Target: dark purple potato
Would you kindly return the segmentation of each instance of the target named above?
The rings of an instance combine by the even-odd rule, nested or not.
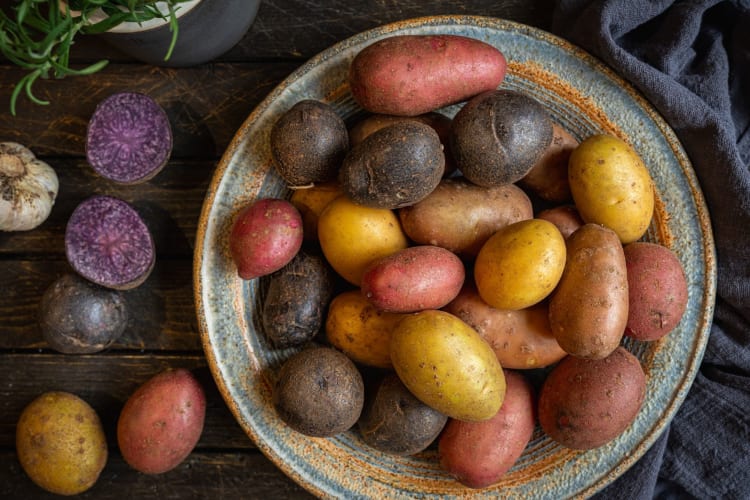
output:
[[[153,268],[155,257],[155,249],[153,240],[148,228],[137,212],[125,201],[109,196],[96,195],[82,202],[74,211],[67,224],[65,236],[66,255],[70,264],[77,273],[90,281],[109,288],[124,290],[136,287],[145,281]]]
[[[478,95],[465,104],[453,119],[451,134],[451,149],[458,168],[471,182],[484,187],[491,187],[514,183],[526,176],[547,150],[553,138],[553,123],[546,109],[536,100],[524,94],[510,90],[502,89],[486,92]]]
[[[108,347],[120,337],[127,325],[128,313],[125,301],[119,292],[96,285],[75,274],[70,273],[62,276],[49,286],[43,295],[39,311],[39,319],[43,337],[51,348],[66,354],[81,354],[98,352]]]
[[[163,109],[149,96],[137,93],[117,93],[107,98],[98,105],[88,124],[86,143],[87,160],[97,173],[110,180],[125,184],[134,184],[144,182],[156,175],[166,165],[171,153],[173,140],[169,120]]]

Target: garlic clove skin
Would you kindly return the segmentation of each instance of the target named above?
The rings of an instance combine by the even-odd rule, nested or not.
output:
[[[46,163],[36,158],[34,154],[27,148],[20,144],[12,142],[0,142],[0,231],[27,231],[35,228],[47,219],[55,202],[59,187],[58,177],[53,169]]]

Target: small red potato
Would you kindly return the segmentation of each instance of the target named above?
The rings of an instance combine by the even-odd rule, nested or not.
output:
[[[605,358],[596,360],[567,356],[549,373],[541,389],[538,401],[538,411],[541,427],[550,438],[568,448],[585,450],[599,447],[616,438],[632,423],[640,409],[645,398],[646,382],[645,375],[639,360],[621,345]]]
[[[301,248],[304,236],[303,221],[300,213],[290,202],[282,199],[267,198],[255,201],[241,210],[232,227],[229,239],[231,255],[237,267],[239,277],[247,280],[270,274],[279,270],[291,261]]]
[[[465,278],[465,271],[462,261],[453,253],[440,247],[428,245],[421,245],[407,248],[373,262],[364,273],[361,286],[363,295],[379,310],[398,313],[416,312],[427,309],[439,309],[454,299],[461,289]]]
[[[572,197],[568,179],[568,161],[571,153],[578,145],[578,140],[561,126],[553,122],[552,127],[553,136],[551,142],[541,157],[524,177],[519,180],[519,185],[531,191],[544,200],[561,203],[571,201]]]
[[[659,244],[639,241],[625,245],[624,250],[627,269],[629,290],[629,311],[625,335],[643,341],[657,340],[671,332],[681,320],[687,306],[688,294],[687,284],[683,268],[677,256],[669,249]]]
[[[520,457],[531,438],[536,423],[535,406],[535,396],[532,386],[520,373],[503,369],[507,386],[504,402],[496,415],[488,420],[477,422],[470,422],[453,419],[449,420],[439,439],[438,450],[441,466],[458,480],[462,484],[471,488],[483,488],[498,482]]]
[[[479,40],[455,35],[403,35],[385,38],[363,49],[354,59],[350,67],[349,79],[352,95],[362,108],[373,113],[407,116],[413,116],[429,112],[448,105],[464,101],[479,93],[497,88],[504,79],[506,68],[505,56],[496,48]]]
[[[584,223],[574,205],[562,205],[541,211],[536,217],[551,222],[558,228],[565,239],[566,239],[574,232],[584,224]]]
[[[119,448],[126,462],[135,469],[146,474],[160,474],[173,469],[183,462],[192,451],[200,438],[203,429],[206,405],[205,394],[200,384],[187,369],[177,369],[163,372],[153,377],[137,389],[128,400],[121,411],[117,425],[117,436]]]

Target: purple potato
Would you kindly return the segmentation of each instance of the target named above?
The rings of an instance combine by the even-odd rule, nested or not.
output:
[[[39,313],[40,326],[44,338],[51,348],[66,354],[79,354],[99,352],[108,347],[118,339],[124,331],[128,321],[128,312],[125,301],[120,292],[99,286],[75,274],[70,273],[62,276],[49,286],[42,297]]]
[[[75,209],[67,224],[65,236],[66,255],[70,264],[77,273],[92,282],[109,288],[123,290],[134,288],[143,283],[153,269],[155,258],[155,247],[151,233],[139,214],[125,201],[110,196],[96,195],[84,201]]]
[[[171,153],[173,141],[171,127],[166,113],[153,99],[143,94],[126,92],[115,94],[107,98],[98,105],[91,118],[88,125],[86,141],[86,152],[87,160],[97,173],[110,180],[125,184],[135,184],[147,181],[157,174],[167,163]]]

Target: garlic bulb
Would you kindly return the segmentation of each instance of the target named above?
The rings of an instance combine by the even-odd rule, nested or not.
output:
[[[48,164],[37,159],[31,151],[22,145],[12,142],[0,142],[0,231],[21,231],[30,230],[36,227],[46,220],[50,213],[57,195],[59,185],[56,173]]]

